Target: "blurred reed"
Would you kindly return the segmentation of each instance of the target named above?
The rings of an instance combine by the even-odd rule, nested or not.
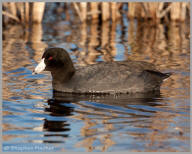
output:
[[[42,21],[45,7],[45,3],[43,2],[4,2],[3,4],[3,8],[2,12],[3,16],[3,24],[6,25],[7,23],[14,22],[14,21],[23,25],[28,25],[31,23],[29,22],[36,23],[41,23]]]
[[[92,19],[99,19],[103,21],[110,20],[114,22],[119,18],[126,14],[129,19],[142,19],[147,20],[149,19],[157,23],[161,21],[161,19],[165,19],[167,21],[180,21],[182,22],[189,18],[190,2],[127,2],[129,3],[123,2],[73,2],[71,3],[81,22],[83,22]],[[43,2],[3,2],[3,24],[7,23],[11,20],[19,23],[26,24],[30,22],[34,23],[41,23],[43,19],[44,10],[47,3]],[[124,6],[128,8],[127,11],[123,10]],[[63,9],[64,12],[64,8]]]
[[[185,20],[189,15],[190,3],[188,2],[130,2],[126,3],[108,2],[83,2],[78,5],[74,2],[74,8],[76,11],[79,17],[82,22],[88,19],[90,19],[89,16],[91,16],[91,19],[99,18],[99,14],[101,17],[102,21],[110,20],[114,21],[118,18],[122,16],[124,12],[122,10],[123,6],[128,5],[128,8],[127,15],[129,19],[135,19],[133,18],[140,19],[150,19],[158,23],[161,19],[165,18],[172,21],[185,21]]]
[[[144,2],[146,3],[140,2],[131,2],[129,3],[128,4],[128,17],[131,18],[136,18],[151,19],[155,21],[159,21],[163,18],[170,19],[168,20],[175,21],[185,21],[189,14],[190,4],[189,2]],[[188,14],[187,12],[188,10]]]

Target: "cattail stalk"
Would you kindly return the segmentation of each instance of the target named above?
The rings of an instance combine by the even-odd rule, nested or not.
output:
[[[81,13],[82,21],[85,21],[87,17],[87,2],[82,2],[80,3]]]
[[[110,16],[110,7],[108,2],[102,2],[102,20],[104,21],[109,20]]]
[[[111,11],[112,21],[115,22],[116,21],[116,17],[117,7],[116,2],[111,2]]]
[[[98,2],[92,2],[90,3],[91,11],[92,19],[98,19],[98,14],[99,16],[98,11]]]
[[[44,11],[45,7],[45,2],[33,2],[32,17],[32,22],[37,23],[41,23],[43,18]]]
[[[29,23],[29,2],[25,2],[25,19],[26,23]]]

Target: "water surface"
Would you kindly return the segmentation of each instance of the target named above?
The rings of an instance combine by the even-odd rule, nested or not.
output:
[[[62,17],[51,16],[44,19],[43,25],[33,25],[26,29],[18,25],[12,25],[3,29],[3,150],[6,151],[190,151],[190,121],[189,76],[190,53],[189,44],[189,25],[186,23],[178,23],[160,24],[155,26],[149,22],[128,21],[126,17],[116,23],[93,21],[88,23],[80,23],[76,16],[71,12],[68,14],[64,12]],[[67,50],[76,66],[84,66],[102,61],[142,60],[153,63],[163,72],[173,72],[173,75],[163,83],[160,93],[154,94],[136,95],[90,96],[90,97],[66,95],[52,92],[51,80],[51,76],[49,72],[45,72],[37,75],[31,75],[32,71],[39,61],[46,47],[61,47]],[[47,17],[51,12],[46,12]]]

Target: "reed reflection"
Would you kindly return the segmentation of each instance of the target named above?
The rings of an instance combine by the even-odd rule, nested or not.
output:
[[[99,37],[99,22],[98,24],[99,20],[97,19],[93,20],[92,19],[90,26],[90,35],[88,36],[89,40],[88,47],[87,46],[88,52],[86,58],[86,60],[87,64],[91,64],[95,63],[96,60],[100,54],[98,50],[97,49],[98,46],[100,46]]]

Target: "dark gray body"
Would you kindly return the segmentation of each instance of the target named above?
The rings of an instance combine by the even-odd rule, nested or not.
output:
[[[169,77],[171,73],[162,73],[155,69],[154,65],[146,62],[138,61],[128,61],[106,62],[101,62],[93,65],[89,65],[84,67],[75,68],[71,59],[67,51],[61,48],[47,48],[43,54],[41,62],[37,65],[34,71],[35,73],[39,73],[44,70],[46,71],[50,71],[52,76],[52,80],[53,90],[56,91],[68,93],[87,94],[94,94],[98,93],[101,94],[107,93],[111,94],[118,93],[143,93],[155,91],[159,90],[163,80]]]
[[[65,75],[60,70],[59,79],[54,78],[53,74],[53,79],[52,84],[54,90],[62,92],[77,93],[108,93],[112,94],[117,93],[128,93],[147,92],[152,91],[159,90],[162,82],[165,78],[169,77],[169,74],[164,74],[155,69],[154,65],[146,62],[138,61],[120,61],[118,62],[103,62],[92,65],[90,65],[76,69],[75,72],[70,79],[62,80]],[[66,70],[61,70],[64,72]]]

